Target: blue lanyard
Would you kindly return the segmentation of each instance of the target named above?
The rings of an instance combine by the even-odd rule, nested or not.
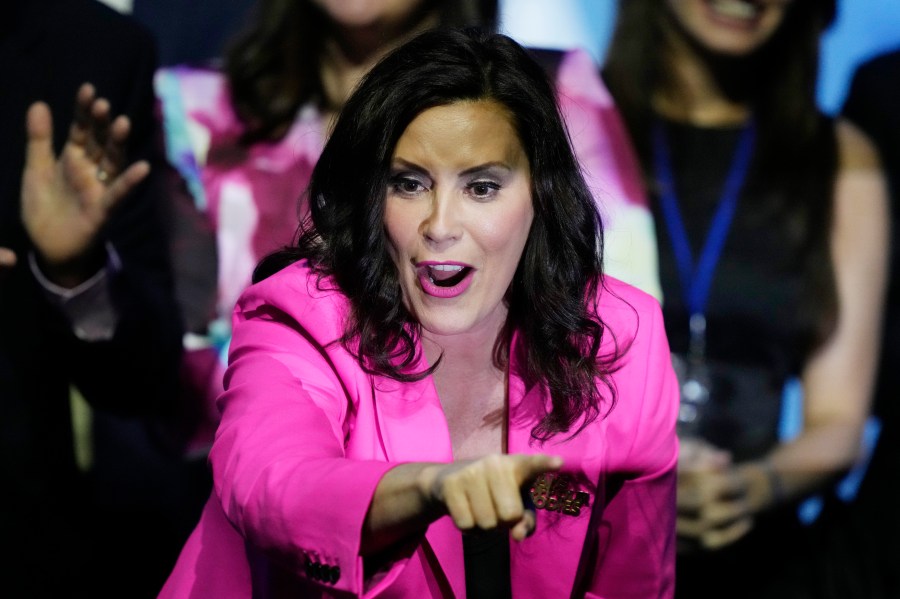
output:
[[[675,189],[669,149],[663,125],[658,121],[653,131],[653,156],[655,173],[660,189],[661,208],[676,259],[683,297],[691,316],[691,335],[705,335],[705,313],[713,276],[728,234],[736,209],[740,192],[750,166],[755,138],[755,128],[751,120],[742,132],[725,181],[718,205],[698,261],[695,267],[687,234],[680,211]]]

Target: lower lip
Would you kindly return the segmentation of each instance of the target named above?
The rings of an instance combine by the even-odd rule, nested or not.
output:
[[[457,284],[451,287],[444,287],[434,284],[426,274],[419,274],[419,280],[423,290],[427,295],[443,299],[454,298],[464,293],[469,287],[473,278],[474,269],[472,269],[464,279]]]

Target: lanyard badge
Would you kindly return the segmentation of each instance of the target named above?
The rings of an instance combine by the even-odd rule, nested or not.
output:
[[[670,152],[663,125],[658,120],[652,134],[655,175],[660,188],[660,204],[676,261],[683,298],[690,315],[689,323],[690,343],[687,359],[673,355],[673,363],[681,387],[681,403],[678,422],[679,435],[697,435],[704,405],[710,400],[711,381],[706,355],[706,311],[712,279],[736,211],[739,196],[751,163],[755,139],[755,128],[752,121],[743,129],[734,154],[710,228],[698,259],[695,264],[676,194]]]

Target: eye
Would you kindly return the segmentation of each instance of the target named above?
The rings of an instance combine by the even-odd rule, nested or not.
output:
[[[392,177],[389,184],[392,192],[402,195],[409,196],[415,195],[428,190],[424,183],[415,178],[404,175],[397,175]]]
[[[476,181],[469,184],[467,187],[471,195],[477,199],[490,199],[494,197],[500,189],[501,187],[498,183],[491,181]]]

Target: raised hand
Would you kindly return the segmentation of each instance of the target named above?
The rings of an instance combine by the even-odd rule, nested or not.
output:
[[[42,102],[34,103],[27,112],[27,152],[21,192],[21,213],[24,225],[37,251],[45,273],[61,285],[74,286],[91,276],[98,266],[85,260],[98,250],[98,234],[115,205],[147,175],[150,167],[144,160],[125,168],[124,148],[130,131],[130,122],[124,115],[111,120],[109,102],[102,98],[97,98],[92,84],[83,84],[77,93],[75,115],[66,144],[58,158],[54,153],[52,142],[52,117],[48,106]]]

